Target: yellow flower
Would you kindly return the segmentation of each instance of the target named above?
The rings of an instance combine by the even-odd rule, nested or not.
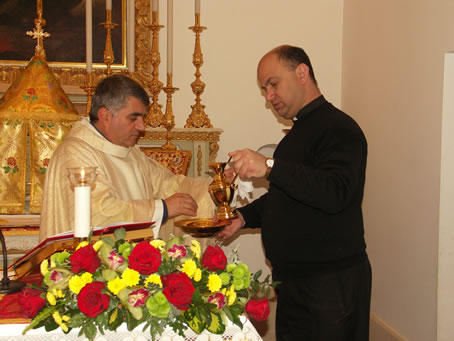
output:
[[[59,289],[58,290],[54,288],[52,291],[52,293],[55,297],[59,298],[63,298],[65,296],[62,291],[63,290]]]
[[[162,288],[162,283],[159,275],[157,274],[150,274],[145,281],[145,287],[147,287],[147,284],[153,284],[157,285]]]
[[[54,319],[54,321],[58,324],[62,323],[62,319],[58,311],[55,311],[52,315]]]
[[[79,276],[81,277],[81,278],[86,284],[91,283],[92,283],[93,279],[93,275],[91,273],[87,272],[86,272]]]
[[[196,258],[199,259],[200,259],[201,252],[201,248],[200,244],[197,240],[193,239],[192,238],[191,243],[192,243],[191,250]]]
[[[63,322],[63,318],[60,315],[58,311],[55,311],[52,315],[54,319],[54,320],[61,328],[64,332],[68,332],[68,326]],[[69,319],[69,317],[65,315],[64,316],[65,320],[68,321]]]
[[[49,271],[48,265],[48,260],[46,259],[42,261],[40,265],[40,271],[43,276],[45,276]]]
[[[93,246],[93,249],[96,251],[98,251],[101,246],[102,246],[103,242],[102,240],[98,240]]]
[[[125,282],[126,285],[130,287],[134,286],[138,284],[140,280],[140,273],[135,270],[128,268],[122,273],[121,279]]]
[[[202,272],[200,268],[197,268],[194,274],[194,278],[193,278],[195,282],[199,282],[201,280],[202,276]]]
[[[80,242],[76,248],[76,250],[77,250],[88,245],[89,243],[87,241],[84,241]]]
[[[233,291],[228,297],[228,306],[231,306],[235,301],[237,297],[237,295],[235,291]]]
[[[124,281],[118,277],[114,278],[116,279],[110,280],[107,284],[107,288],[115,295],[117,295],[119,292],[120,291],[126,287],[126,285]]]
[[[68,285],[70,290],[75,294],[79,294],[79,293],[81,290],[87,283],[86,278],[87,280],[87,276],[86,275],[84,279],[85,272],[84,275],[79,276],[77,275],[72,276],[69,281]]]
[[[156,248],[160,250],[162,250],[166,244],[163,240],[159,239],[155,239],[151,241],[150,240],[150,245],[151,245]]]
[[[190,259],[187,259],[182,266],[182,270],[188,277],[192,278],[194,274],[197,269],[197,266],[194,260]]]
[[[216,292],[220,289],[222,285],[222,281],[220,277],[217,274],[213,273],[209,275],[208,280],[208,289],[212,292]]]
[[[231,306],[235,301],[237,297],[237,293],[236,292],[233,283],[229,290],[223,289],[222,289],[221,293],[228,297],[228,305]]]
[[[47,292],[46,297],[46,298],[50,305],[54,306],[55,304],[56,306],[56,299],[55,295],[50,292]]]

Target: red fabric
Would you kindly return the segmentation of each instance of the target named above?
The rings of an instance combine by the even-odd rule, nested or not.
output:
[[[23,291],[28,287],[24,287],[20,292],[9,294],[4,296],[0,301],[0,320],[5,319],[23,318],[25,319],[29,318],[28,313],[20,303],[20,298],[23,294]],[[40,286],[43,278],[41,274],[35,274],[25,277],[20,279],[20,280],[29,284],[35,283]]]

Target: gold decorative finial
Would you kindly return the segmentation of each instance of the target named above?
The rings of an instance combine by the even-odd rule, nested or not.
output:
[[[196,95],[195,101],[197,102],[193,105],[191,105],[192,111],[187,120],[186,121],[185,128],[211,128],[213,127],[207,115],[204,110],[205,106],[201,104],[201,95],[203,92],[205,87],[205,83],[201,81],[200,77],[201,75],[200,69],[203,64],[203,56],[201,48],[200,39],[200,34],[207,28],[200,25],[200,13],[195,13],[195,25],[190,27],[196,35],[194,51],[193,58],[193,64],[196,68],[196,74],[195,72],[196,79],[191,85],[193,93]]]
[[[111,33],[111,32],[118,24],[112,22],[112,10],[110,9],[106,9],[106,22],[99,24],[99,25],[103,26],[106,30],[106,40],[104,54],[104,61],[107,67],[106,70],[106,75],[108,76],[112,74],[111,65],[113,64],[114,60],[114,53],[112,48]]]
[[[35,48],[35,56],[39,56],[45,59],[46,55],[43,44],[44,38],[50,37],[52,35],[44,31],[43,28],[46,24],[46,20],[42,18],[43,11],[42,10],[42,0],[37,0],[37,12],[38,18],[34,19],[35,27],[32,31],[27,31],[26,34],[34,39],[37,39],[37,45]]]
[[[165,116],[161,111],[162,106],[159,102],[159,95],[163,87],[163,83],[159,79],[159,67],[161,60],[160,61],[159,44],[159,31],[163,26],[159,24],[159,11],[152,11],[152,21],[150,26],[150,30],[152,31],[151,59],[152,69],[152,78],[150,82],[148,82],[148,87],[152,95],[152,102],[150,106],[149,112],[145,120],[147,126],[150,126],[154,128],[162,126],[166,120]]]

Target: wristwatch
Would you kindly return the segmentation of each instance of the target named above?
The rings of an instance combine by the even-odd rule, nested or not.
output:
[[[267,168],[265,176],[268,176],[271,171],[273,166],[274,166],[274,159],[272,158],[267,158],[265,162]]]

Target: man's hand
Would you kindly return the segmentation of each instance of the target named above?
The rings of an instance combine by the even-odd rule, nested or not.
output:
[[[244,225],[244,221],[240,215],[238,218],[231,220],[231,223],[225,227],[219,232],[217,233],[216,238],[220,240],[225,240],[230,238],[231,237],[241,229]]]
[[[224,171],[224,173],[225,177],[230,184],[233,180],[236,174],[234,168],[229,168]]]
[[[233,167],[236,173],[243,179],[256,178],[260,178],[265,176],[267,171],[266,162],[266,157],[256,152],[249,149],[245,149],[239,150],[227,154],[232,157]]]
[[[196,202],[194,200],[189,194],[183,193],[177,193],[164,200],[167,206],[168,214],[168,218],[173,218],[181,215],[196,216],[198,207]]]

